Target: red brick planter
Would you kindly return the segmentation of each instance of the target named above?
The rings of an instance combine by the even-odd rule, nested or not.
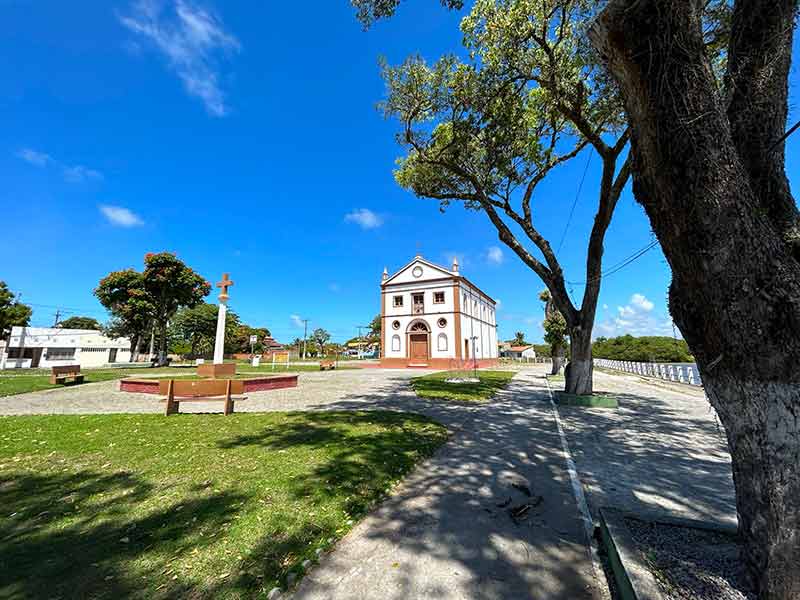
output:
[[[244,393],[286,388],[297,387],[298,375],[279,375],[275,376],[255,377],[242,380],[244,383]],[[138,393],[159,394],[159,379],[136,379],[129,378],[120,380],[120,391]]]

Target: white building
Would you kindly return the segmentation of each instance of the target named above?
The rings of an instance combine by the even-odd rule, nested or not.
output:
[[[459,274],[457,260],[451,270],[434,264],[418,256],[390,277],[385,269],[381,285],[382,350],[381,365],[387,367],[411,367],[456,368],[476,361],[480,367],[497,364],[497,343],[496,302],[471,282]]]
[[[508,358],[516,360],[534,360],[537,356],[534,347],[531,345],[513,345],[509,343],[501,343],[499,348],[500,356],[504,358]]]
[[[47,368],[60,365],[78,365],[82,367],[97,367],[112,363],[128,362],[130,358],[130,341],[126,338],[112,339],[95,330],[24,327],[14,326],[7,344],[6,351],[0,358],[1,368]]]

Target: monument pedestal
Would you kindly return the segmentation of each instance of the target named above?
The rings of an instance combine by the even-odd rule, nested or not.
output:
[[[197,376],[214,378],[229,377],[236,375],[236,363],[225,363],[215,364],[202,364],[197,366]]]

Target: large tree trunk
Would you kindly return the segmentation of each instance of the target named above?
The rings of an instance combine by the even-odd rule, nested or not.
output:
[[[140,342],[142,335],[136,335],[133,339],[130,348],[130,353],[129,362],[133,363],[138,360],[138,351]]]
[[[158,345],[158,366],[166,366],[168,362],[167,359],[167,324],[166,319],[160,326]]]
[[[564,350],[562,346],[558,345],[551,348],[551,375],[558,375],[560,372],[563,365],[564,354]]]
[[[570,394],[583,395],[591,395],[593,390],[593,369],[591,349],[591,327],[587,328],[579,326],[570,329],[570,360],[565,370],[565,391]]]
[[[758,381],[748,374],[706,368],[703,372],[703,380],[706,391],[716,407],[725,426],[732,459],[740,533],[745,546],[743,561],[750,583],[763,599],[797,600],[800,596],[800,445],[798,441],[798,421],[800,417],[800,385],[780,382]]]
[[[786,600],[800,598],[800,334],[800,264],[795,260],[787,231],[791,216],[781,211],[782,201],[772,202],[762,196],[761,179],[752,175],[763,166],[769,149],[762,143],[736,143],[732,131],[743,136],[741,121],[734,127],[711,71],[701,33],[702,1],[696,0],[611,0],[589,34],[620,86],[632,134],[634,193],[646,211],[673,271],[669,308],[696,358],[708,396],[725,427],[731,453],[745,569],[760,598]],[[760,3],[763,17],[777,10],[783,23],[771,33],[790,45],[796,0],[739,2],[736,6]],[[784,193],[774,164],[770,163],[769,179],[776,194]],[[732,50],[741,41],[734,27]],[[752,103],[745,110],[763,109],[763,103]],[[779,93],[773,110],[782,112]],[[761,78],[761,86],[770,86],[769,78]],[[772,23],[777,19],[763,18],[761,23]],[[761,154],[756,159],[743,153]]]

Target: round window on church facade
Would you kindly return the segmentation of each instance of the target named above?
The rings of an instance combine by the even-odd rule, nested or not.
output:
[[[442,328],[446,327],[447,323],[447,320],[444,318],[439,318],[437,322],[439,327]]]
[[[397,330],[398,329],[400,328],[400,323],[398,320],[394,320],[392,324],[393,329]]]
[[[420,266],[416,266],[412,271],[412,275],[416,278],[418,278],[422,276],[423,272],[422,268]]]

